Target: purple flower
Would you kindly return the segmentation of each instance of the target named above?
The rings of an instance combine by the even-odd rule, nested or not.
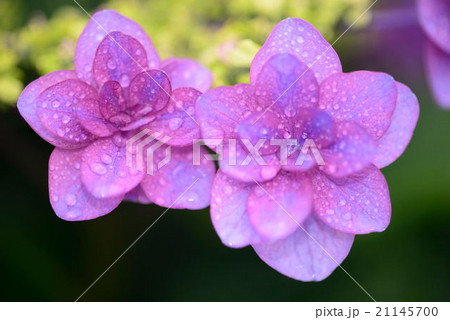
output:
[[[450,18],[450,0],[417,0],[417,6],[419,21],[429,40],[426,45],[425,56],[428,78],[436,100],[442,108],[450,109]]]
[[[172,58],[161,63],[150,39],[136,23],[114,11],[106,10],[95,14],[85,28],[77,43],[75,55],[75,71],[69,70],[56,71],[37,79],[25,88],[18,101],[18,107],[21,114],[34,130],[44,139],[56,147],[51,155],[49,163],[49,189],[51,205],[58,216],[67,220],[84,220],[96,218],[112,211],[123,199],[145,203],[153,202],[164,207],[197,209],[209,206],[210,190],[215,171],[214,165],[206,161],[196,167],[192,163],[192,141],[201,135],[194,118],[196,99],[211,86],[212,78],[210,72],[196,62],[186,59]],[[152,175],[126,164],[126,141],[145,129],[150,133],[158,133],[162,137],[172,137],[166,144],[171,145],[171,161]],[[163,158],[166,148],[155,149],[154,159]],[[148,162],[141,159],[144,165]]]
[[[409,89],[386,74],[366,71],[343,73],[337,54],[314,27],[300,19],[290,18],[278,23],[252,62],[250,73],[251,83],[213,89],[201,96],[196,104],[196,113],[205,142],[221,139],[224,143],[220,149],[216,144],[209,144],[221,155],[220,166],[212,187],[211,215],[214,226],[223,243],[229,247],[238,248],[251,245],[263,261],[283,274],[302,281],[318,281],[327,277],[348,254],[355,235],[382,231],[389,225],[391,209],[388,185],[379,169],[390,164],[402,154],[409,142],[417,121],[419,110],[417,99]],[[320,165],[314,161],[297,162],[308,139],[312,140],[324,163]],[[285,149],[286,160],[282,155],[281,146],[265,143],[258,145],[259,161],[255,157],[247,164],[246,159],[252,146],[273,138],[297,143],[287,145]]]

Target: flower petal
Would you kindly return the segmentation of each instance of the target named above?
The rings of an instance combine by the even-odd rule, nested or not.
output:
[[[312,208],[312,191],[309,180],[305,175],[282,171],[273,179],[267,182],[255,185],[248,198],[247,205],[247,209],[251,224],[263,239],[270,241],[276,241],[287,237],[298,229],[300,223],[301,225],[311,212]]]
[[[349,175],[359,171],[370,165],[375,153],[376,147],[374,139],[362,128],[357,124],[353,122],[341,122],[336,124],[336,141],[331,145],[321,151],[321,155],[323,158],[325,165],[318,167],[328,174],[337,177],[341,177]]]
[[[132,79],[141,72],[148,69],[148,61],[143,47],[136,39],[120,32],[115,31],[108,34],[100,44],[95,55],[93,63],[93,74],[99,88],[106,82],[111,80],[119,82],[123,88],[128,88]]]
[[[41,122],[45,128],[53,134],[79,147],[83,147],[90,143],[94,138],[91,133],[86,130],[80,123],[74,110],[79,103],[84,99],[97,99],[97,93],[91,86],[79,80],[73,79],[68,79],[52,86],[43,91],[36,99],[36,112]]]
[[[255,83],[265,63],[274,55],[280,53],[288,53],[293,55],[303,63],[310,67],[319,83],[334,73],[341,73],[342,69],[339,58],[337,54],[332,47],[312,25],[302,19],[294,18],[288,18],[278,23],[274,28],[266,41],[253,60],[251,66],[250,77],[251,83]]]
[[[393,115],[391,125],[384,135],[376,142],[377,146],[376,153],[372,161],[379,169],[387,166],[396,160],[405,150],[411,139],[414,130],[416,126],[419,114],[419,103],[415,95],[407,86],[397,82],[398,94],[397,105]]]
[[[261,244],[253,245],[255,251],[262,260],[277,271],[291,278],[303,281],[320,281],[326,278],[341,264],[348,254],[353,243],[354,235],[340,232],[329,227],[323,223],[312,214],[303,224],[302,229],[297,231],[287,238],[271,244]]]
[[[320,91],[320,108],[325,110],[331,114],[336,121],[355,121],[376,139],[380,138],[390,125],[392,115],[395,108],[397,97],[397,90],[395,82],[392,77],[387,74],[367,71],[356,71],[358,72],[335,74],[328,78],[321,84]]]
[[[247,203],[247,199],[255,183],[247,183],[241,182],[230,177],[219,170],[217,173],[212,186],[211,197],[211,217],[214,227],[222,242],[226,245],[233,248],[239,248],[244,247],[250,244],[257,243],[262,240],[251,224],[246,209]]]
[[[119,139],[121,134],[116,134],[116,136],[110,137],[95,141],[85,149],[82,156],[81,171],[81,178],[87,190],[97,198],[105,198],[123,195],[131,190],[141,182],[145,173],[137,170],[133,167],[128,167],[126,163],[126,149],[122,139]]]
[[[93,219],[109,213],[117,207],[122,200],[123,196],[102,199],[98,199],[92,196],[85,188],[81,181],[80,172],[80,166],[83,149],[73,150],[63,150],[56,147],[50,156],[49,165],[49,192],[51,204],[56,214],[62,219],[72,221]]]
[[[433,44],[429,42],[426,47],[425,55],[427,70],[427,77],[434,95],[434,97],[440,106],[445,109],[450,109],[450,90],[448,89],[450,85],[450,55],[444,52]]]
[[[104,119],[103,115],[101,114],[98,100],[90,99],[85,99],[76,105],[74,109],[78,120],[85,129],[91,133],[97,136],[102,137],[106,137],[112,135],[117,129]]]
[[[167,104],[170,98],[171,92],[172,91],[169,79],[165,73],[159,70],[148,70],[137,75],[132,81],[130,88],[130,105],[133,106],[133,112],[143,116],[144,115],[152,114],[164,108]]]
[[[183,146],[192,145],[195,139],[200,139],[200,127],[195,121],[195,103],[201,94],[201,92],[191,88],[178,88],[173,91],[167,107],[158,114],[156,115],[156,119],[150,122],[147,127],[156,132],[163,133],[163,136],[168,136],[172,138],[166,143],[173,146]]]
[[[196,104],[196,117],[197,121],[200,125],[202,138],[209,139],[238,138],[238,135],[235,129],[242,120],[253,114],[254,109],[256,106],[253,89],[250,85],[244,84],[240,84],[233,86],[225,86],[215,88],[200,96]],[[214,149],[214,145],[210,145],[206,139],[205,143],[210,147]]]
[[[333,178],[317,172],[312,177],[314,192],[314,198],[315,210],[320,218],[331,227],[337,230],[344,232],[358,234],[364,234],[384,231],[389,224],[391,212],[391,207],[388,187],[385,179],[382,173],[375,166],[371,165],[366,169],[356,174],[343,178]]]
[[[153,202],[163,207],[179,209],[191,209],[193,210],[205,208],[209,205],[211,188],[215,173],[215,169],[214,162],[205,159],[206,150],[200,147],[200,164],[195,164],[193,156],[192,146],[187,147],[172,147],[170,152],[171,156],[169,162],[155,171],[153,175],[147,174],[142,181],[141,185],[148,198]],[[162,159],[164,159],[167,148],[162,147],[157,149],[153,156],[154,165],[160,164]]]
[[[127,103],[123,89],[120,84],[116,81],[111,80],[104,83],[100,89],[99,96],[99,109],[102,116],[106,119],[114,123],[117,123],[119,119],[113,118],[126,111]]]
[[[93,64],[95,55],[98,47],[108,33],[115,31],[119,31],[138,40],[145,50],[149,68],[158,68],[160,60],[158,55],[153,46],[152,42],[143,29],[138,24],[131,20],[112,10],[104,10],[98,12],[92,16],[92,18],[86,26],[79,38],[76,46],[75,57],[75,65],[77,74],[80,79],[92,85],[96,85],[93,73]]]
[[[22,116],[33,129],[37,133],[46,141],[55,146],[65,149],[79,148],[80,144],[75,141],[67,140],[51,132],[43,125],[36,112],[36,104],[38,96],[45,90],[56,84],[69,79],[76,79],[76,75],[75,71],[69,70],[62,70],[50,73],[39,78],[28,85],[23,91],[18,100],[17,106],[19,111]]]
[[[145,193],[142,188],[141,185],[139,185],[133,189],[127,193],[126,192],[124,200],[128,201],[133,202],[144,204],[150,204],[152,203],[145,194]]]
[[[239,141],[237,141],[236,146],[231,147],[229,144],[225,144],[221,159],[219,159],[219,165],[222,171],[231,177],[243,182],[264,181],[270,180],[275,177],[281,168],[279,160],[276,154],[256,156],[250,153],[246,147],[241,145]]]
[[[450,54],[450,2],[447,0],[418,0],[417,5],[419,22],[427,35],[436,44],[445,51]]]
[[[256,80],[256,95],[259,106],[265,109],[269,108],[278,112],[282,117],[293,118],[301,113],[301,108],[312,108],[317,106],[319,97],[319,87],[313,72],[303,63],[298,60],[295,56],[285,53],[274,55],[267,60]]]
[[[173,89],[184,87],[193,88],[201,92],[206,92],[210,87],[212,85],[213,79],[212,73],[208,69],[197,62],[195,60],[183,58],[170,58],[162,61],[161,69],[165,71],[169,77]]]

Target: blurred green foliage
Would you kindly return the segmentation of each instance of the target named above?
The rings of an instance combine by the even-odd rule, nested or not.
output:
[[[277,22],[287,17],[300,17],[312,23],[331,41],[336,37],[335,31],[338,24],[347,25],[353,22],[368,5],[369,0],[295,0],[291,1],[255,0],[220,0],[216,1],[194,0],[110,0],[101,4],[100,8],[109,8],[114,9],[138,22],[149,34],[163,59],[172,56],[182,56],[194,58],[212,70],[215,80],[214,86],[232,84],[238,82],[248,82],[248,71],[252,58]],[[0,105],[13,106],[24,85],[34,79],[24,79],[30,70],[38,76],[55,70],[73,68],[73,57],[76,41],[89,18],[82,10],[74,5],[59,7],[47,17],[43,12],[33,12],[30,17],[22,17],[21,0],[1,0],[0,8]],[[363,24],[370,17],[366,15],[359,23]]]

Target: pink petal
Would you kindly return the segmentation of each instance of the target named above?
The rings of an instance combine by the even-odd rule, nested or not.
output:
[[[249,195],[247,203],[247,209],[251,224],[255,229],[265,240],[272,241],[276,241],[287,237],[298,229],[300,224],[308,217],[312,209],[312,192],[309,179],[305,175],[282,171],[273,179],[269,181],[255,186]]]
[[[131,36],[125,35],[120,32],[114,31],[104,38],[100,44],[95,55],[93,63],[93,74],[99,88],[106,82],[111,80],[119,82],[123,88],[128,88],[132,79],[139,73],[148,69],[148,61],[143,47],[136,39]]]
[[[320,91],[320,108],[325,110],[331,114],[336,121],[355,121],[376,139],[380,138],[390,125],[392,115],[394,111],[397,98],[397,90],[395,82],[392,77],[387,74],[367,71],[356,71],[358,72],[336,74],[328,78],[321,84]]]
[[[183,146],[192,145],[194,140],[200,138],[200,127],[195,121],[195,103],[201,94],[201,92],[191,88],[180,88],[173,91],[168,106],[157,115],[155,120],[151,121],[147,127],[156,132],[162,133],[172,138],[166,143],[173,146]]]
[[[153,202],[164,207],[178,209],[190,209],[195,210],[204,208],[209,205],[211,188],[215,173],[215,169],[214,162],[205,159],[206,150],[201,149],[200,160],[200,164],[194,164],[193,153],[193,149],[190,145],[189,147],[171,147],[171,157],[169,162],[154,172],[153,175],[147,174],[142,181],[141,185],[148,198]],[[156,169],[158,163],[165,157],[165,152],[167,145],[155,150],[154,156],[154,164]]]
[[[255,83],[265,63],[274,55],[280,53],[288,53],[293,55],[312,70],[319,83],[334,73],[341,73],[342,69],[338,55],[331,46],[313,26],[304,20],[296,18],[289,18],[280,22],[275,26],[270,35],[262,47],[258,52],[252,62],[250,74],[251,83]]]
[[[233,178],[243,182],[264,181],[270,180],[275,177],[281,168],[279,160],[276,154],[268,155],[262,155],[258,158],[252,155],[245,146],[241,145],[238,140],[235,147],[231,147],[227,145],[224,146],[224,151],[222,154],[222,159],[219,160],[219,166],[223,172]]]
[[[79,80],[73,79],[68,79],[52,86],[40,93],[36,100],[36,112],[41,122],[45,128],[53,134],[58,136],[62,139],[80,147],[87,146],[94,138],[91,133],[86,130],[80,123],[74,110],[78,104],[85,99],[97,99],[97,93],[91,86]]]
[[[80,36],[77,43],[75,54],[75,65],[78,77],[82,80],[87,82],[92,85],[96,85],[92,69],[95,55],[98,47],[107,34],[114,31],[119,31],[138,40],[145,50],[149,68],[158,68],[160,61],[158,55],[153,46],[152,42],[143,29],[133,21],[112,10],[103,10],[94,14]]]
[[[426,60],[427,74],[428,80],[434,95],[434,97],[440,106],[445,109],[450,109],[450,92],[449,88],[450,84],[450,54],[446,53],[431,43],[429,42],[426,47],[425,56]]]
[[[291,278],[303,281],[320,281],[326,278],[341,264],[348,254],[353,243],[354,235],[340,232],[333,229],[324,224],[312,214],[303,224],[303,230],[301,228],[286,239],[280,240],[271,244],[261,244],[253,245],[255,251],[262,260],[277,271]]]
[[[193,88],[201,92],[206,92],[211,86],[213,81],[213,77],[210,70],[195,61],[195,60],[183,58],[170,58],[163,61],[162,64],[161,69],[165,71],[169,77],[173,89],[184,87],[188,87]]]
[[[132,81],[130,88],[130,105],[133,106],[133,112],[135,112],[139,115],[143,115],[152,114],[164,108],[169,101],[172,89],[171,88],[171,84],[168,77],[164,72],[157,70],[150,70],[148,71],[139,73]]]
[[[80,170],[81,160],[83,149],[71,150],[64,150],[56,148],[51,154],[49,162],[49,192],[51,204],[56,214],[62,219],[72,221],[94,219],[109,213],[117,207],[122,200],[123,196],[102,199],[98,199],[94,197],[86,190],[81,181]]]
[[[264,109],[270,108],[271,110],[275,110],[281,115],[289,119],[298,116],[304,108],[312,108],[317,106],[319,97],[319,87],[313,72],[303,63],[291,54],[284,53],[274,55],[269,58],[263,67],[256,80],[256,94],[258,105]]]
[[[427,35],[437,45],[450,54],[450,1],[446,0],[418,0],[417,5],[419,22]]]
[[[376,142],[377,146],[376,154],[372,161],[379,169],[387,166],[396,160],[405,150],[410,141],[414,130],[416,126],[419,114],[419,104],[417,99],[413,92],[406,86],[397,82],[398,94],[397,105],[393,115],[391,125],[384,135]]]
[[[100,111],[99,104],[98,100],[90,99],[85,99],[76,105],[74,109],[78,120],[84,128],[94,135],[101,137],[106,137],[112,135],[117,129],[104,119]]]
[[[62,70],[50,73],[39,78],[28,85],[23,91],[18,100],[17,106],[19,111],[22,116],[33,129],[35,131],[45,140],[55,146],[65,149],[70,149],[79,148],[80,144],[75,141],[65,139],[51,132],[43,125],[36,112],[36,106],[37,98],[43,91],[60,82],[70,79],[76,79],[76,73],[71,70]]]
[[[203,139],[239,138],[235,130],[238,124],[248,117],[253,114],[256,104],[254,97],[253,88],[246,84],[240,84],[230,87],[217,87],[200,96],[196,104],[196,119],[200,126]],[[212,149],[214,146],[205,141]]]
[[[354,122],[341,122],[336,125],[336,141],[325,149],[321,150],[321,155],[325,163],[325,165],[318,167],[328,174],[337,177],[343,177],[357,172],[370,165],[375,153],[376,147],[374,139],[362,128]]]
[[[133,167],[128,167],[126,163],[126,148],[118,133],[116,136],[95,141],[85,149],[82,156],[81,169],[81,178],[87,190],[97,198],[105,198],[123,195],[131,190],[141,182],[145,173],[144,171],[140,172]]]
[[[317,172],[313,176],[314,196],[315,210],[320,218],[331,227],[337,230],[348,233],[361,234],[384,231],[389,224],[391,212],[391,207],[388,187],[385,179],[382,173],[375,166],[371,165],[366,169],[360,172],[344,178],[333,178]]]
[[[142,188],[141,185],[139,185],[133,189],[127,193],[126,192],[124,200],[128,201],[133,202],[144,204],[150,204],[152,203],[148,198]]]
[[[220,170],[216,174],[212,188],[211,195],[211,217],[214,227],[222,242],[226,245],[233,248],[239,248],[244,247],[250,244],[260,242],[261,238],[250,223],[247,210],[246,212],[247,199],[255,183],[244,183],[229,177]]]

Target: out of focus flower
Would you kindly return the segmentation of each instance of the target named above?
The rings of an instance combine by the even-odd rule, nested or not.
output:
[[[252,61],[250,73],[250,83],[212,89],[200,97],[196,104],[197,116],[205,142],[220,154],[220,169],[213,183],[211,206],[211,216],[215,229],[225,245],[235,248],[251,245],[263,261],[283,274],[302,281],[319,281],[327,277],[348,255],[355,235],[384,231],[390,222],[391,208],[388,186],[380,169],[390,164],[400,156],[408,145],[418,118],[419,108],[415,95],[405,86],[386,74],[366,71],[343,73],[339,58],[333,49],[313,26],[301,19],[288,18],[277,25]],[[304,145],[312,142],[311,150],[316,161],[303,161]]]
[[[67,220],[83,220],[96,218],[112,211],[124,199],[145,203],[154,202],[165,207],[199,209],[208,206],[210,188],[215,171],[214,165],[206,161],[196,167],[192,163],[192,140],[201,135],[193,117],[195,100],[211,85],[212,79],[209,71],[194,61],[187,59],[172,58],[161,63],[150,39],[139,25],[114,11],[106,10],[95,14],[78,39],[75,52],[75,70],[63,70],[50,73],[34,81],[25,88],[18,101],[18,107],[21,114],[34,130],[44,139],[55,146],[49,162],[49,190],[52,207],[58,216]],[[170,162],[151,175],[127,163],[127,141],[146,128],[148,133],[157,133],[164,137],[172,137],[165,143],[172,145]],[[146,165],[148,159],[136,159]],[[135,157],[145,157],[144,153],[137,153]],[[157,151],[154,158],[161,156]]]
[[[430,85],[436,100],[442,108],[450,109],[450,18],[450,0],[417,0],[417,7],[419,21],[424,31],[428,37],[425,54],[427,73]]]

